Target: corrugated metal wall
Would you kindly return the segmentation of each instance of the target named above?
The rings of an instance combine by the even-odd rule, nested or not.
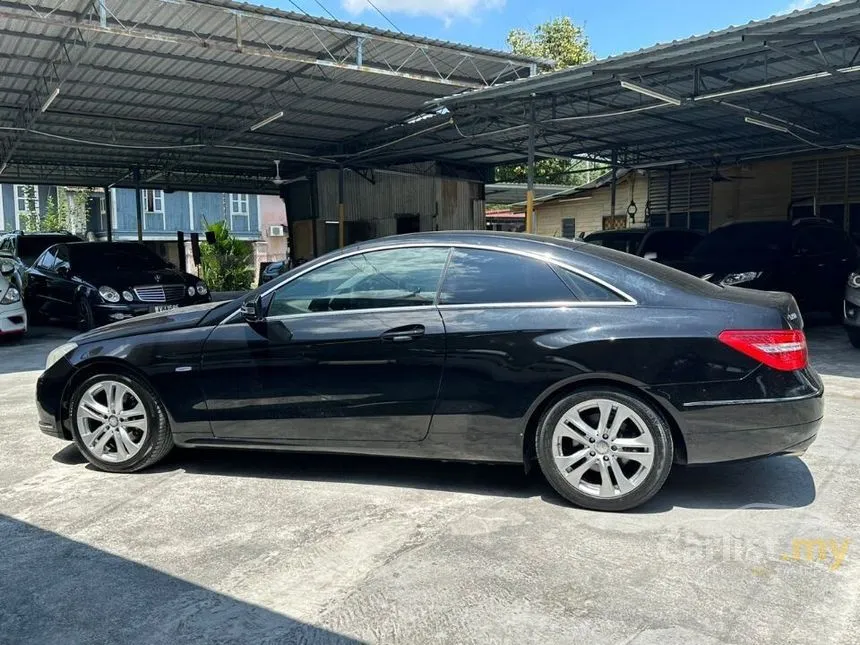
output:
[[[403,171],[370,171],[366,178],[351,170],[345,171],[344,182],[345,217],[347,221],[366,221],[371,223],[373,238],[397,234],[397,216],[419,216],[421,231],[444,230],[482,230],[485,226],[481,184],[462,180],[437,177],[433,163],[410,167]],[[317,173],[318,215],[321,221],[338,222],[338,170],[327,170]]]

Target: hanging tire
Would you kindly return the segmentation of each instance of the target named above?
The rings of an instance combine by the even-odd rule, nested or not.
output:
[[[96,326],[92,307],[85,295],[82,295],[77,298],[75,308],[77,319],[77,326],[79,331],[84,332],[90,331]]]
[[[149,467],[162,459],[174,446],[166,413],[154,391],[139,379],[117,374],[101,374],[90,378],[80,385],[72,398],[70,407],[74,441],[85,458],[100,470],[123,473],[136,471]]]
[[[589,387],[568,395],[550,407],[541,419],[536,436],[536,451],[541,469],[547,480],[560,495],[577,506],[600,511],[625,511],[647,502],[662,488],[671,470],[674,449],[670,428],[662,416],[647,403],[622,391],[605,387]]]

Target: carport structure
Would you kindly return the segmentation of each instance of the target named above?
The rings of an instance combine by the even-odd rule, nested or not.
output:
[[[275,193],[279,193],[274,160],[280,161],[280,177],[286,180],[316,167],[362,167],[366,137],[410,120],[428,100],[446,93],[486,87],[536,73],[539,62],[522,57],[224,0],[1,0],[0,5],[0,182]]]
[[[600,161],[614,168],[665,168],[681,166],[704,168],[813,150],[857,150],[860,143],[860,4],[855,0],[842,1],[647,49],[495,87],[459,93],[431,102],[439,122],[451,122],[451,127],[383,150],[378,156],[420,154],[492,164],[531,162],[542,157],[581,158]],[[527,225],[533,226],[530,205]]]

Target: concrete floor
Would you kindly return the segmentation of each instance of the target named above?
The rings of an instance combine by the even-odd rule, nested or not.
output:
[[[177,451],[157,469],[128,477],[104,474],[89,468],[74,447],[38,433],[33,402],[34,384],[47,352],[69,335],[62,330],[36,330],[20,345],[0,347],[0,643],[167,643],[615,643],[633,645],[745,643],[858,643],[860,615],[860,351],[851,350],[840,328],[810,328],[812,356],[828,387],[828,412],[820,438],[804,458],[781,458],[728,466],[675,470],[662,494],[638,512],[614,515],[583,511],[564,505],[539,476],[525,477],[518,468],[343,457]],[[807,547],[794,540],[823,540]]]

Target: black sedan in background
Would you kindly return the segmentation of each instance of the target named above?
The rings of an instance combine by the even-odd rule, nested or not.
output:
[[[794,296],[803,312],[828,312],[840,323],[843,317],[843,300],[845,285],[851,272],[857,267],[858,251],[847,233],[827,220],[819,218],[806,218],[793,221],[755,221],[732,223],[716,229],[694,249],[688,261],[670,264],[721,286],[737,286],[760,290],[789,292]]]
[[[207,285],[195,276],[180,272],[142,244],[127,242],[108,242],[94,243],[80,242],[53,245],[42,253],[28,270],[25,303],[32,320],[51,318],[75,321],[83,332],[98,326],[144,314],[168,311],[183,306],[211,301]]]
[[[585,236],[584,241],[664,263],[683,260],[689,256],[693,250],[705,237],[704,233],[694,230],[679,228],[629,228],[595,232]]]
[[[116,472],[138,471],[160,461],[173,447],[238,447],[537,464],[555,489],[569,501],[594,510],[625,510],[646,502],[661,489],[674,462],[698,464],[802,452],[814,441],[823,415],[823,384],[809,364],[801,317],[791,295],[720,287],[654,262],[590,244],[515,234],[454,232],[405,235],[354,245],[300,266],[238,301],[205,305],[120,323],[79,336],[51,353],[37,387],[40,428],[44,433],[75,442],[86,458],[99,469]]]

